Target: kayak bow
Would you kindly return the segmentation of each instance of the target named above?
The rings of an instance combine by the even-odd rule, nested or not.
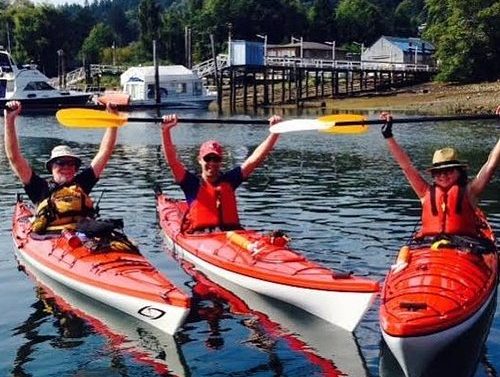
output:
[[[496,296],[499,272],[498,263],[498,256],[492,231],[490,227],[485,233],[486,241],[471,242],[466,245],[455,240],[417,245],[402,250],[398,261],[387,275],[381,297],[380,322],[383,338],[401,366],[406,375],[412,377],[422,375],[439,353],[462,335],[479,321]]]

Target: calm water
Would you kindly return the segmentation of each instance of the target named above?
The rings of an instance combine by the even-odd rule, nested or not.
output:
[[[15,193],[22,188],[11,172],[3,151],[3,126],[0,159],[0,282],[3,301],[0,319],[0,376],[144,376],[167,375],[210,376],[323,376],[348,375],[357,377],[400,376],[382,348],[377,318],[379,302],[375,303],[352,336],[293,308],[243,291],[214,293],[214,286],[195,282],[165,248],[157,223],[152,188],[157,181],[169,195],[181,198],[180,190],[174,185],[161,155],[159,130],[151,125],[134,123],[122,128],[115,153],[94,193],[96,198],[102,190],[101,215],[124,218],[127,233],[140,244],[143,254],[194,297],[193,311],[176,337],[165,336],[105,307],[66,290],[50,281],[45,281],[46,289],[42,292],[28,276],[18,270],[9,233]],[[419,215],[419,204],[399,170],[389,156],[377,127],[361,136],[338,136],[310,133],[284,135],[268,160],[239,190],[239,202],[242,221],[248,226],[265,231],[282,228],[292,237],[292,246],[313,259],[333,268],[381,280],[401,246],[414,229]],[[419,167],[427,167],[434,149],[448,145],[457,146],[475,173],[498,138],[499,124],[494,122],[462,123],[450,122],[437,124],[395,125],[395,133]],[[78,148],[88,163],[95,153],[102,134],[100,130],[69,130],[59,127],[52,116],[25,116],[18,121],[22,147],[29,160],[40,172],[53,146],[64,142]],[[173,133],[184,161],[194,164],[198,145],[207,138],[221,139],[229,152],[231,163],[240,163],[267,134],[265,126],[180,124]],[[491,329],[474,376],[496,376],[500,371],[500,310],[496,309]],[[496,230],[500,229],[500,179],[497,175],[482,199],[482,206]],[[209,114],[181,114],[181,116],[213,116]]]

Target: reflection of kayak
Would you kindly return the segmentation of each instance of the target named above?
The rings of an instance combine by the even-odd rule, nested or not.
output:
[[[169,335],[130,316],[125,316],[120,312],[104,304],[95,301],[61,284],[36,270],[20,255],[18,259],[20,265],[41,288],[40,297],[44,304],[44,312],[50,311],[56,318],[60,319],[59,324],[62,329],[72,329],[71,337],[74,338],[86,336],[86,332],[76,330],[81,327],[83,321],[91,326],[97,333],[106,337],[114,349],[129,354],[139,362],[150,366],[160,375],[174,375],[183,376],[188,374],[178,347],[173,336]]]
[[[201,234],[185,234],[180,231],[182,219],[187,208],[185,201],[174,201],[161,194],[157,198],[157,208],[162,228],[169,246],[181,257],[193,263],[196,267],[216,275],[250,290],[278,299],[298,307],[349,331],[354,329],[378,292],[378,283],[371,280],[355,277],[350,274],[337,273],[309,260],[282,244],[283,239],[273,244],[273,240],[254,231],[216,232]]]
[[[498,279],[498,255],[494,244],[495,240],[490,228],[486,227],[483,242],[463,237],[452,237],[432,243],[414,245],[401,251],[398,260],[389,273],[385,281],[381,299],[380,318],[382,333],[385,341],[400,364],[407,376],[420,376],[441,350],[459,337],[476,323],[496,296]]]
[[[19,199],[16,205],[13,221],[13,237],[18,253],[32,266],[60,283],[152,325],[170,334],[174,333],[182,324],[189,311],[190,299],[155,268],[139,253],[110,247],[98,248],[92,247],[88,242],[80,243],[59,234],[36,235],[30,232],[32,211],[28,205]]]
[[[321,375],[330,376],[353,376],[357,377],[368,376],[368,372],[361,355],[354,335],[311,314],[285,303],[244,288],[212,274],[207,277],[196,269],[188,262],[183,262],[182,267],[197,281],[193,289],[194,294],[204,298],[214,298],[227,301],[231,312],[237,314],[250,315],[255,316],[265,336],[282,339],[289,345],[291,349],[305,356],[310,362],[321,370]],[[241,321],[252,331],[258,331],[257,326],[251,326],[252,321]]]

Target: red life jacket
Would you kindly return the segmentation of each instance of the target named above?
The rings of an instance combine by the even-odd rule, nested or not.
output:
[[[459,235],[478,236],[478,221],[475,208],[467,197],[464,186],[454,185],[447,191],[433,184],[427,191],[424,197],[422,212],[422,227],[416,237],[431,236],[439,234],[448,234]]]
[[[185,219],[184,227],[186,232],[192,232],[196,230],[219,227],[223,230],[228,230],[240,228],[240,224],[237,209],[236,199],[234,190],[230,184],[225,182],[215,186],[205,181],[202,181],[195,199],[191,204]]]

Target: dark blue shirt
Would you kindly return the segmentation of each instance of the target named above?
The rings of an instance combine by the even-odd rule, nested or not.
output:
[[[184,193],[186,200],[189,206],[196,199],[200,186],[201,182],[201,178],[198,176],[186,170],[183,180],[179,184]],[[224,182],[228,182],[235,191],[243,181],[242,171],[240,166],[239,166],[232,169],[227,172],[222,172],[218,179],[216,183],[217,184]]]
[[[41,177],[33,171],[32,175],[28,184],[23,187],[25,191],[31,201],[36,204],[49,197],[50,193],[54,191],[59,185],[51,179],[47,180]],[[71,184],[77,184],[87,194],[89,194],[99,179],[95,175],[92,167],[88,167],[76,174]]]

